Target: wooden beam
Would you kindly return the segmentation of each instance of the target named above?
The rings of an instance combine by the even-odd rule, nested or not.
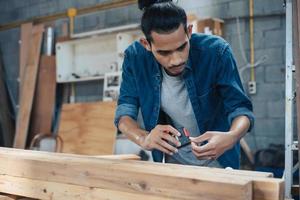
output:
[[[123,193],[128,193],[137,195],[156,196],[163,198],[176,199],[204,199],[208,200],[217,199],[228,199],[232,200],[239,199],[252,199],[252,181],[243,179],[237,176],[221,175],[206,172],[196,167],[192,168],[181,165],[172,165],[173,167],[161,164],[138,161],[132,161],[91,158],[91,157],[52,153],[46,153],[49,155],[45,157],[46,151],[42,154],[32,151],[0,148],[0,158],[1,162],[0,169],[2,176],[14,177],[47,182],[51,182],[105,190],[106,191],[117,191]],[[24,184],[29,186],[30,188],[31,184]]]
[[[9,196],[4,195],[0,195],[0,200],[14,200],[16,199]]]
[[[32,38],[27,62],[24,73],[24,80],[21,86],[22,87],[21,91],[21,95],[19,99],[20,101],[20,107],[17,118],[16,132],[13,146],[16,148],[25,148],[27,135],[28,133],[30,117],[32,106],[35,89],[35,86],[37,77],[39,62],[42,39],[44,29],[44,25],[37,25],[33,27]]]
[[[43,55],[41,57],[37,80],[36,89],[32,111],[31,120],[31,125],[29,134],[28,138],[30,142],[37,134],[44,135],[51,135],[52,120],[54,112],[56,95],[56,69],[55,56],[49,56]]]
[[[29,52],[32,36],[32,30],[33,26],[32,23],[26,23],[21,25],[20,36],[20,41],[19,66],[19,98],[21,95],[22,82],[24,81],[24,73],[28,59]]]
[[[65,199],[80,200],[85,199],[96,200],[139,200],[143,199],[160,200],[171,200],[170,198],[155,196],[151,196],[143,194],[137,194],[98,188],[80,186],[78,185],[68,184],[46,181],[24,178],[15,177],[11,176],[0,175],[0,180],[2,184],[0,184],[0,191],[4,191],[7,193],[12,193],[33,198],[47,200],[60,200]]]
[[[106,155],[94,156],[90,156],[93,157],[97,158],[112,159],[128,160],[141,160],[141,159],[138,155],[132,154],[122,154],[118,155]]]

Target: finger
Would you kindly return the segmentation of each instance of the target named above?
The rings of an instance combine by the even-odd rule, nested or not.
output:
[[[162,138],[171,143],[175,145],[176,146],[180,146],[181,144],[179,141],[172,136],[168,134],[163,134]]]
[[[166,142],[167,141],[161,140],[158,144],[162,147],[168,150],[169,151],[174,152],[172,153],[177,153],[178,151],[178,149]]]
[[[195,151],[192,150],[193,154],[199,159],[203,159],[208,158],[212,159],[216,157],[216,155],[214,151],[210,151],[203,153],[199,153]]]
[[[198,146],[195,142],[191,142],[192,150],[193,150],[199,153],[202,153],[213,150],[214,149],[212,145],[210,144],[212,143],[208,143],[204,145],[200,146]]]
[[[180,132],[170,125],[162,125],[161,128],[162,131],[165,132],[169,133],[175,136],[179,136],[182,134]]]
[[[197,143],[201,143],[208,140],[212,137],[212,134],[209,132],[205,132],[205,133],[197,137],[190,137],[191,141]]]
[[[197,157],[198,160],[214,160],[214,158],[212,157]]]
[[[165,148],[158,144],[154,145],[154,148],[162,152],[167,154],[171,155],[175,154],[173,152]]]

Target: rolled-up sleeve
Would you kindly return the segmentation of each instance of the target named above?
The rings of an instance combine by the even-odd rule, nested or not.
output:
[[[134,119],[136,120],[137,119],[139,104],[138,98],[137,94],[136,81],[132,67],[133,64],[131,60],[132,58],[129,52],[127,51],[126,50],[124,60],[122,68],[122,80],[120,89],[120,93],[118,101],[118,105],[115,114],[114,124],[118,129],[118,124],[121,117],[124,116],[129,116]]]
[[[228,44],[220,55],[220,57],[217,63],[217,86],[223,100],[229,124],[231,124],[234,119],[239,116],[247,116],[250,121],[250,127],[248,131],[250,131],[254,124],[254,116],[253,111],[252,104],[250,100],[245,93],[241,82],[235,60],[232,53],[231,49]]]

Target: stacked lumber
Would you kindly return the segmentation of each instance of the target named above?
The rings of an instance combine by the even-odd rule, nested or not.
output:
[[[267,173],[263,173],[246,171],[218,169],[211,168],[157,163],[99,158],[88,156],[42,152],[14,149],[0,148],[0,158],[1,162],[0,169],[1,173],[0,178],[0,192],[41,199],[139,199],[155,199],[159,200],[166,199],[202,199],[211,200],[215,199],[232,200],[238,199],[245,200],[251,199],[260,200],[279,200],[283,199],[283,180],[273,178]]]
[[[19,96],[19,101],[20,109],[17,118],[15,139],[14,140],[14,148],[25,148],[28,143],[37,135],[51,135],[52,121],[55,103],[56,85],[56,71],[55,56],[51,56],[41,55],[41,50],[44,28],[44,24],[34,25],[31,23],[26,23],[21,26],[21,33],[20,37],[21,41],[20,50],[20,58],[19,75],[20,79]]]

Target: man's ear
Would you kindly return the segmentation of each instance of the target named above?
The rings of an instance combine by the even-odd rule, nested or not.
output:
[[[188,34],[187,32],[189,38],[190,38],[192,34],[193,26],[191,23],[190,25],[188,25],[187,30]]]
[[[141,37],[140,42],[145,49],[149,51],[151,51],[151,46],[147,40],[146,38],[142,38]]]

